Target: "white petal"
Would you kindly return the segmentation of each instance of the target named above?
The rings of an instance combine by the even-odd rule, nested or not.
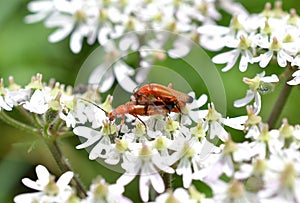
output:
[[[224,124],[225,125],[232,128],[239,130],[243,130],[244,129],[243,125],[247,119],[249,117],[247,116],[238,116],[240,117],[231,118],[227,118],[222,121]]]
[[[73,129],[73,133],[79,136],[89,139],[89,138],[98,137],[102,135],[99,131],[95,130],[85,126],[78,126]]]
[[[298,76],[296,77],[295,77],[291,80],[287,82],[287,84],[292,85],[296,85],[300,84],[300,77]]]
[[[292,62],[293,58],[293,57],[287,54],[284,50],[280,50],[277,55],[277,61],[280,67],[286,67],[287,65],[287,61]]]
[[[151,175],[150,178],[151,183],[153,187],[156,192],[160,193],[164,192],[165,188],[165,186],[162,178],[159,173],[158,173]]]
[[[203,106],[203,105],[207,103],[208,97],[206,94],[202,94],[196,101],[196,104],[198,108]]]
[[[98,36],[98,40],[99,44],[104,46],[105,44],[109,42],[109,37],[108,37],[111,31],[111,29],[107,27],[101,27],[103,28],[99,31]]]
[[[167,165],[167,161],[166,163],[163,158],[160,156],[153,156],[152,159],[153,162],[156,166],[157,167],[161,170],[167,173],[171,174],[175,172],[173,168]]]
[[[217,64],[221,64],[226,63],[228,64],[221,70],[224,72],[225,72],[231,69],[235,64],[240,53],[240,50],[236,49],[230,51],[223,53],[222,53],[212,58],[212,61]]]
[[[129,174],[127,173],[125,173],[120,177],[119,178],[116,182],[116,184],[124,186],[128,185],[135,177],[135,175]]]
[[[245,106],[252,101],[255,95],[253,91],[251,90],[247,90],[246,96],[244,98],[234,101],[234,107],[238,107],[237,108]]]
[[[138,38],[135,33],[130,34],[132,33],[126,35],[120,40],[119,45],[120,50],[125,51],[130,50],[128,49],[135,50],[137,49],[139,45],[139,41]]]
[[[188,42],[186,39],[182,39],[181,38],[177,39],[177,40],[173,42],[173,49],[168,50],[168,55],[172,58],[177,59],[175,58],[180,58],[185,56],[189,53],[190,49],[190,45],[189,47]]]
[[[85,141],[85,142],[81,144],[76,146],[76,149],[82,149],[90,146],[99,140],[101,137],[95,137],[97,136],[90,138]]]
[[[225,42],[223,38],[215,37],[214,37],[203,35],[202,37],[201,35],[200,41],[200,45],[204,48],[210,51],[220,51],[223,47],[224,49],[225,43]]]
[[[185,188],[189,188],[192,182],[192,170],[190,166],[188,168],[187,166],[183,172],[182,179],[183,177],[183,185]]]
[[[212,35],[212,33],[218,35],[222,35],[226,34],[230,32],[230,29],[228,27],[215,25],[202,25],[204,26],[200,26],[197,30],[198,33],[206,35]]]
[[[261,97],[259,93],[257,92],[256,91],[255,97],[255,101],[253,107],[254,105],[254,111],[255,115],[258,115],[260,113],[261,107]]]
[[[115,78],[113,74],[112,67],[106,64],[102,64],[96,68],[91,74],[89,78],[89,84],[91,84],[99,88],[99,91],[102,93],[108,91],[112,86],[114,82]]]
[[[60,189],[64,189],[70,182],[74,175],[74,173],[70,171],[68,171],[66,172],[60,176],[60,177],[57,181],[56,183],[57,185]]]
[[[143,66],[137,70],[136,77],[135,75],[135,80],[139,83],[144,83],[146,80],[148,76],[151,69],[151,65],[148,67],[143,67]],[[143,62],[142,60],[141,64]]]
[[[278,79],[277,75],[273,74],[271,76],[267,76],[260,79],[262,81],[268,83],[272,83],[279,82],[279,77]]]
[[[32,24],[30,23],[35,23],[42,20],[48,16],[48,13],[40,12],[42,13],[33,14],[25,16],[24,21],[26,22],[24,23]]]
[[[2,107],[4,109],[7,111],[11,111],[12,109],[12,107],[7,104],[4,100],[2,96],[0,96],[0,111]]]
[[[269,50],[271,51],[269,51],[265,53],[260,55],[260,59],[259,66],[263,68],[264,68],[268,65],[270,61],[273,56],[273,51]]]
[[[230,156],[226,156],[225,158],[224,156],[225,162],[225,164],[223,166],[223,172],[229,177],[231,177],[233,174],[234,170],[234,166],[232,160]]]
[[[101,139],[102,138],[102,134],[98,131],[92,129],[84,126],[78,126],[73,129],[73,133],[81,137],[83,137],[87,139],[85,142],[75,147],[78,149],[79,149],[85,148],[93,144],[97,141]]]
[[[239,51],[235,49],[230,51],[229,51],[222,53],[221,53],[217,55],[212,58],[212,62],[218,64],[222,64],[227,63],[232,60],[235,56],[238,51],[239,53]]]
[[[30,203],[35,201],[36,200],[41,198],[44,194],[43,192],[34,192],[36,193],[31,193],[21,194],[14,197],[14,202],[17,203],[24,203],[29,202],[27,203],[31,202]]]
[[[50,174],[46,167],[45,167],[42,165],[38,165],[36,168],[36,172],[39,182],[43,185],[47,185],[49,181],[49,178]]]
[[[221,124],[216,121],[212,121],[210,124],[210,138],[212,139],[216,136],[218,136],[223,142],[227,140],[228,140],[228,134],[225,130],[221,125]]]
[[[33,189],[41,191],[42,190],[44,189],[34,181],[33,181],[28,178],[23,178],[22,181],[23,184],[28,187]]]
[[[78,53],[80,52],[82,47],[83,35],[78,31],[74,31],[71,36],[70,39],[70,47],[73,53]]]
[[[236,51],[235,55],[233,55],[230,61],[229,60],[227,64],[222,70],[222,72],[226,72],[232,68],[235,64],[239,56],[240,52],[237,50],[236,49],[237,53]]]
[[[111,165],[115,165],[119,163],[121,159],[121,155],[117,153],[111,152],[109,152],[107,158],[106,157],[105,162]]]
[[[292,74],[293,77],[300,76],[300,70],[298,70],[296,71]],[[300,55],[299,54],[299,56],[300,56]]]
[[[131,69],[133,68],[125,64],[124,62],[118,61],[114,66],[114,71],[116,78],[123,89],[127,91],[128,92],[133,92],[137,85],[129,76],[132,76],[134,72],[134,69]]]
[[[139,182],[139,186],[141,199],[145,202],[148,202],[149,198],[149,188],[150,176],[148,175],[144,176],[146,175],[141,175]]]
[[[100,142],[101,143],[99,143],[94,147],[93,148],[90,152],[89,157],[90,160],[94,160],[98,158],[103,158],[104,160],[107,156],[107,153],[110,151],[111,147],[110,145],[106,145]]]
[[[116,23],[120,21],[122,17],[121,13],[120,12],[117,8],[113,7],[108,7],[108,11],[107,11],[109,19],[114,23]]]
[[[245,72],[247,70],[248,64],[248,63],[252,61],[250,58],[252,57],[250,55],[252,54],[247,50],[243,52],[240,53],[242,54],[241,57],[239,65],[239,69],[241,72]]]
[[[50,8],[53,8],[53,2],[48,0],[49,1],[37,1],[29,2],[27,6],[28,10],[32,12],[35,12],[44,11]]]

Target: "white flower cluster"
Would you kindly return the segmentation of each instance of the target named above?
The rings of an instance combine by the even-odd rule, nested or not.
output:
[[[143,112],[137,115],[135,113],[119,107],[109,113],[107,118],[103,118],[102,125],[95,128],[94,121],[87,122],[85,125],[79,125],[72,131],[77,135],[83,138],[83,143],[76,147],[77,149],[90,148],[89,158],[94,160],[99,158],[109,165],[116,166],[116,171],[119,165],[126,171],[117,181],[118,185],[126,186],[138,175],[140,175],[140,195],[143,201],[148,201],[150,186],[152,186],[156,192],[161,193],[165,191],[165,184],[162,177],[159,172],[161,171],[167,174],[172,174],[176,173],[182,177],[183,183],[185,188],[190,187],[193,179],[193,175],[198,173],[210,165],[220,151],[219,147],[215,146],[212,142],[216,142],[219,138],[223,141],[230,139],[222,124],[239,129],[243,129],[242,123],[245,121],[245,117],[231,119],[222,117],[215,109],[213,104],[209,104],[207,111],[198,109],[205,104],[207,100],[207,96],[203,95],[198,99],[194,99],[191,104],[187,104],[183,110],[184,114],[180,114],[172,112],[167,116],[159,107],[153,109],[158,111],[152,116],[140,116]],[[113,119],[111,115],[117,116],[127,117],[127,122],[121,121],[120,126],[108,121]],[[111,109],[112,98],[109,95],[105,102],[100,107],[99,112],[103,112],[104,109]],[[83,101],[88,106],[92,105]],[[149,107],[145,106],[143,110]],[[80,112],[76,115],[82,115]],[[194,97],[193,93],[189,94]],[[83,112],[86,107],[82,108]]]
[[[14,109],[20,110],[21,113],[33,123],[33,129],[36,127],[42,127],[59,121],[57,120],[64,120],[66,125],[60,126],[61,133],[69,131],[64,127],[75,127],[75,123],[83,123],[87,120],[76,120],[73,109],[76,108],[77,103],[76,100],[77,97],[99,99],[99,97],[96,91],[89,87],[82,93],[76,93],[71,86],[66,87],[64,84],[50,80],[49,83],[43,83],[41,74],[37,74],[36,76],[33,76],[29,84],[23,87],[15,83],[13,77],[9,77],[9,85],[6,87],[3,79],[0,79],[0,118],[6,115],[4,111],[11,111]],[[90,111],[91,115],[83,117],[77,116],[78,118],[89,119],[94,119],[94,116],[99,116]],[[87,109],[86,112],[90,112]]]
[[[281,2],[277,1],[273,9],[270,3],[266,3],[265,9],[261,13],[248,15],[240,14],[234,15],[228,27],[213,25],[204,25],[198,28],[198,31],[201,35],[201,45],[206,48],[213,51],[220,50],[225,47],[226,47],[232,50],[217,55],[211,60],[217,64],[226,64],[226,66],[221,70],[225,72],[233,68],[239,58],[239,70],[243,72],[247,70],[248,64],[258,63],[261,68],[266,68],[272,59],[276,60],[280,67],[292,67],[299,68],[299,53],[300,48],[299,44],[300,38],[300,19],[295,9],[291,9],[289,14],[281,9]],[[299,71],[294,73],[294,79],[287,83],[291,85],[295,85],[300,83],[299,76]]]
[[[56,182],[54,176],[50,174],[46,168],[40,164],[36,168],[36,173],[38,178],[35,182],[27,178],[22,179],[23,184],[30,188],[37,190],[39,192],[21,194],[14,197],[14,203],[29,203],[33,202],[52,203],[81,203],[106,202],[110,203],[117,202],[131,203],[132,201],[122,195],[124,188],[120,187],[117,185],[110,185],[106,183],[104,179],[98,179],[93,182],[90,189],[87,193],[87,197],[81,200],[76,194],[69,184],[74,174],[70,171],[66,172],[60,176],[60,177]]]
[[[217,11],[216,7],[220,7],[231,13],[244,13],[246,12],[242,6],[229,0],[224,1],[206,0],[187,1],[183,0],[176,1],[172,0],[167,0],[163,1],[157,0],[148,1],[144,0],[131,0],[131,1],[117,0],[41,0],[33,1],[28,4],[28,10],[33,13],[25,17],[26,23],[32,23],[40,21],[44,21],[45,26],[49,28],[56,28],[56,31],[49,36],[49,42],[57,42],[65,38],[70,35],[70,46],[72,51],[76,53],[80,52],[84,38],[86,38],[89,44],[94,44],[97,40],[100,45],[104,46],[108,41],[117,39],[127,32],[138,31],[144,31],[149,29],[160,30],[166,30],[182,34],[187,33],[192,34],[199,23],[213,23],[221,18],[221,14]]]
[[[279,129],[269,130],[253,107],[247,105],[248,115],[235,118],[223,118],[221,114],[217,112],[213,104],[208,104],[208,109],[199,110],[207,101],[207,96],[203,95],[196,99],[193,93],[189,94],[194,98],[193,102],[187,104],[180,114],[173,112],[166,114],[158,109],[157,113],[151,116],[137,116],[129,111],[123,112],[118,112],[111,107],[112,97],[108,96],[105,102],[98,107],[84,100],[94,98],[93,91],[87,91],[79,96],[84,99],[76,99],[76,95],[70,89],[66,91],[63,85],[51,82],[47,85],[41,81],[42,76],[38,73],[25,88],[21,88],[10,77],[10,85],[6,88],[1,79],[1,105],[0,118],[4,118],[5,111],[10,111],[14,108],[27,110],[40,117],[33,117],[39,120],[36,124],[42,126],[60,119],[65,121],[67,126],[74,126],[73,132],[82,138],[83,143],[76,147],[77,149],[90,148],[89,158],[93,160],[99,159],[112,166],[120,166],[124,171],[114,186],[108,186],[104,180],[97,181],[92,185],[87,197],[81,202],[95,202],[97,198],[108,198],[107,202],[113,202],[117,199],[130,202],[130,200],[122,196],[124,187],[139,175],[139,192],[141,199],[145,202],[149,201],[149,192],[151,187],[160,194],[155,201],[160,202],[167,198],[172,198],[177,200],[194,202],[200,199],[205,202],[257,202],[280,201],[287,202],[300,201],[298,189],[300,182],[300,153],[300,126],[292,126],[285,120]],[[25,185],[39,191],[31,194],[23,194],[16,197],[14,202],[33,201],[39,200],[50,202],[68,202],[67,197],[79,199],[74,191],[68,186],[73,174],[69,172],[56,182],[46,169],[38,165],[37,170],[39,180],[35,182],[28,179],[22,180]],[[164,176],[175,173],[182,178],[184,189],[179,189],[172,191],[166,191]],[[193,181],[201,181],[212,188],[213,196],[209,198],[193,189]],[[239,142],[232,140],[227,130],[223,125],[244,131],[247,141]],[[110,115],[126,117],[125,121],[117,125],[118,120]],[[97,191],[103,192],[107,195],[96,194]],[[68,104],[75,104],[71,109]],[[103,111],[112,112],[108,114]]]
[[[111,88],[115,80],[128,92],[132,92],[133,88],[139,84],[145,82],[154,62],[165,60],[168,56],[172,58],[181,58],[185,56],[190,52],[193,41],[198,45],[199,39],[199,35],[197,32],[197,27],[202,24],[215,24],[215,21],[220,19],[221,15],[216,8],[221,8],[231,13],[247,13],[241,5],[230,0],[216,1],[218,0],[198,0],[194,1],[184,0],[154,0],[150,1],[142,0],[133,0],[129,1],[119,0],[41,0],[29,2],[28,9],[33,13],[25,17],[26,22],[31,23],[43,21],[46,27],[57,29],[49,36],[49,42],[57,42],[69,36],[70,36],[70,47],[72,52],[76,53],[80,52],[85,39],[88,44],[93,44],[98,43],[105,52],[105,56],[102,58],[98,56],[94,60],[99,61],[99,64],[92,73],[89,80],[89,84],[102,85],[98,87],[100,92],[106,92]],[[125,58],[134,52],[138,55],[137,67],[133,67],[124,62]]]
[[[182,177],[184,188],[190,188],[193,181],[201,180],[213,189],[213,197],[205,200],[215,202],[260,202],[283,199],[287,202],[292,199],[299,199],[296,186],[300,180],[299,166],[300,162],[299,155],[299,128],[288,125],[286,120],[279,130],[268,130],[267,124],[262,123],[262,119],[256,115],[253,107],[247,106],[248,116],[224,119],[215,109],[211,103],[207,111],[198,109],[207,101],[202,96],[191,104],[187,104],[183,114],[171,113],[167,116],[159,115],[139,117],[146,125],[146,126],[137,121],[130,130],[133,117],[129,115],[129,124],[123,123],[122,127],[118,133],[120,127],[103,120],[103,126],[97,129],[80,125],[74,128],[74,133],[84,138],[84,143],[76,147],[80,149],[89,147],[91,149],[89,158],[93,160],[99,158],[109,165],[120,165],[125,171],[116,183],[122,186],[129,184],[139,174],[139,187],[141,199],[146,202],[149,200],[149,191],[151,186],[158,193],[163,193],[166,188],[162,174],[176,174]],[[234,142],[221,124],[245,131],[245,136],[248,140],[242,143]],[[293,173],[286,172],[285,165],[275,171],[272,165],[277,160],[289,164]],[[285,172],[291,175],[288,183],[281,182]],[[179,201],[187,196],[177,197],[167,193],[162,197],[166,198],[170,195]],[[264,168],[256,168],[257,162],[264,162]],[[276,187],[271,186],[269,177],[275,175],[271,180],[276,182]],[[249,183],[251,187],[258,187],[255,192],[247,189]],[[216,135],[222,141],[221,145],[217,144],[215,139]],[[287,196],[283,195],[282,189],[289,192]],[[224,181],[222,177],[227,177],[230,181]],[[253,179],[259,182],[252,183]]]

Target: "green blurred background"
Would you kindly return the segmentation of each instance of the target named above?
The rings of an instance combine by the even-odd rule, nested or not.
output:
[[[69,85],[73,85],[80,67],[87,57],[97,46],[90,46],[85,43],[82,50],[79,54],[72,54],[69,48],[69,38],[55,44],[51,44],[46,40],[52,30],[45,28],[42,23],[30,24],[25,24],[23,18],[29,13],[26,6],[29,1],[17,0],[1,0],[0,5],[0,77],[4,79],[7,85],[7,78],[12,75],[17,83],[24,85],[28,83],[31,77],[37,73],[42,73],[44,82],[54,77],[59,82]],[[36,137],[18,130],[7,125],[0,120],[1,139],[0,152],[0,202],[11,202],[14,195],[21,193],[31,191],[23,186],[21,182],[21,177],[28,176],[35,180],[36,178],[34,169],[37,164],[44,164],[53,174],[60,175],[59,171],[43,141]],[[85,184],[89,185],[92,179],[99,175],[106,177],[108,182],[113,182],[118,178],[119,174],[113,173],[103,167],[97,162],[88,160],[88,153],[84,150],[76,150],[75,146],[80,142],[75,136],[61,141],[65,155],[73,166],[75,171],[79,174]],[[227,115],[232,117],[246,113],[245,109],[234,109],[232,104],[234,100],[244,97],[247,87],[242,81],[243,76],[252,77],[263,70],[252,64],[245,73],[239,72],[237,67],[226,73],[221,74],[226,91],[227,101]],[[299,123],[299,89],[295,86],[288,100],[288,104],[284,109],[281,117],[288,117],[291,124]],[[263,96],[263,106],[261,114],[265,122],[266,121],[282,84],[280,84],[273,93]],[[266,1],[256,0],[252,1],[242,0],[241,3],[251,12],[260,12],[264,7]],[[292,8],[300,9],[300,2],[293,0],[287,0],[282,3],[285,10]],[[276,64],[272,64],[273,68],[269,67],[266,70],[267,74],[275,73],[279,73],[284,70],[276,66]],[[128,194],[137,194],[138,187],[135,181],[126,192]],[[200,95],[202,90],[194,80],[192,87]],[[242,134],[232,131],[235,140],[242,140]],[[230,18],[225,12],[224,17],[221,22],[227,25]],[[207,52],[210,57],[216,54]],[[177,66],[171,60],[172,66]],[[279,126],[280,122],[276,124]],[[223,66],[221,65],[218,70]]]

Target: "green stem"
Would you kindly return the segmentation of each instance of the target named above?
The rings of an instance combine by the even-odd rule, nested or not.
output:
[[[30,113],[21,106],[17,106],[16,109],[25,117],[26,117],[27,120],[31,122],[30,123],[36,127],[38,127],[35,121]]]
[[[58,133],[58,136],[61,138],[71,137],[75,135],[74,134],[71,130],[71,132],[66,132]]]
[[[9,125],[10,125],[24,131],[32,134],[37,134],[35,135],[39,134],[39,129],[35,128],[31,126],[29,126],[21,122],[16,120],[13,118],[9,116],[2,110],[1,112],[0,110],[0,117],[3,121]]]
[[[295,68],[290,66],[290,64],[287,65],[286,70],[283,75],[286,80],[284,80],[283,88],[282,88],[280,93],[274,105],[268,120],[268,124],[270,129],[274,128],[284,107],[286,103],[291,92],[293,86],[287,84],[288,81],[291,80],[293,72],[295,71]]]
[[[32,116],[34,121],[38,127],[43,128],[43,124],[41,123],[40,119],[37,114],[33,113],[32,112]]]
[[[165,189],[165,190],[172,189],[173,189],[172,181],[174,180],[172,180],[173,176],[172,174],[164,173],[162,177],[163,177],[163,180],[166,188]]]
[[[51,153],[57,164],[62,172],[71,171],[73,171],[70,165],[66,159],[64,157],[56,140],[54,139],[45,138],[46,142],[46,143]],[[86,190],[78,176],[75,174],[71,182],[71,183],[77,190],[77,192],[80,198],[84,198],[87,196],[86,191]]]

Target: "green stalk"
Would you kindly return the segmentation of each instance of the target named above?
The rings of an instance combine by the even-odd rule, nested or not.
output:
[[[287,84],[287,82],[291,80],[293,72],[295,72],[296,68],[291,66],[291,65],[289,62],[287,68],[286,66],[286,70],[283,74],[283,78],[285,78],[283,86],[279,95],[274,105],[268,120],[268,122],[270,129],[274,128],[281,114],[286,103],[291,92],[293,86]]]
[[[45,141],[52,155],[55,160],[61,171],[61,172],[72,171],[73,171],[67,159],[65,159],[59,146],[56,139],[50,139],[53,137],[48,137],[48,134],[46,138],[45,136]],[[84,188],[83,184],[77,175],[75,174],[71,182],[71,184],[75,187],[80,198],[84,198],[87,196],[85,186]]]
[[[172,180],[173,182],[173,176],[172,174],[164,173],[162,175],[164,183],[166,188],[165,187],[166,192],[168,189],[173,189]]]
[[[0,112],[0,119],[1,119],[6,123],[9,125],[10,125],[16,128],[31,134],[35,134],[38,135],[39,133],[39,129],[33,127],[25,124],[21,122],[16,120],[13,118],[9,116],[2,110]]]

